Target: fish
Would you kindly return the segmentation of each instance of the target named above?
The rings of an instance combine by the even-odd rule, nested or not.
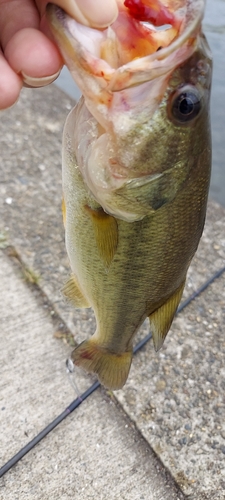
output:
[[[110,390],[118,390],[126,383],[132,361],[134,337],[145,320],[149,318],[155,351],[160,349],[170,328],[183,293],[188,269],[198,246],[205,220],[211,166],[210,95],[212,68],[211,52],[202,30],[205,0],[118,0],[119,15],[115,22],[106,29],[99,30],[80,25],[60,8],[51,4],[47,6],[47,19],[54,38],[68,68],[83,95],[67,118],[63,136],[63,214],[66,246],[72,273],[62,292],[76,308],[93,308],[96,320],[96,331],[90,338],[80,343],[70,355],[73,363],[90,373],[95,373],[102,384]]]

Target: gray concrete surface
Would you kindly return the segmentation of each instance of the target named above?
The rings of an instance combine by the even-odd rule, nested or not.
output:
[[[148,445],[124,414],[103,391],[98,390],[56,429],[0,480],[0,498],[10,500],[23,500],[27,499],[44,500],[90,499],[135,500],[143,499],[150,500],[179,500],[184,499]],[[69,383],[65,369],[65,359],[69,353],[69,348],[54,337],[54,326],[51,320],[51,316],[40,304],[37,297],[27,286],[6,256],[0,250],[0,271],[1,293],[0,307],[1,323],[1,347],[0,354],[1,376],[0,384],[1,388],[0,418],[1,432],[1,464],[6,461],[60,413],[74,398],[74,393]],[[79,387],[87,383],[87,378],[80,373],[77,378]]]
[[[87,461],[84,478],[87,474],[87,489],[86,496],[80,498],[95,498],[97,493],[99,498],[123,498],[127,500],[138,498],[159,498],[150,495],[150,482],[146,483],[149,472],[141,476],[142,464],[150,470],[153,458],[152,447],[189,500],[225,500],[225,398],[225,375],[223,361],[225,349],[224,339],[225,305],[225,275],[212,285],[176,319],[162,350],[156,355],[151,343],[135,358],[129,379],[123,390],[114,393],[121,406],[117,406],[104,393],[92,397],[79,411],[81,415],[78,430],[90,420],[86,438],[78,439],[76,432],[76,459],[71,444],[71,434],[66,422],[40,445],[43,455],[43,462],[47,468],[48,444],[56,436],[70,436],[64,451],[60,445],[59,458],[63,452],[65,471],[62,465],[59,472],[49,475],[43,473],[43,487],[39,484],[33,498],[50,498],[58,484],[72,495],[72,488],[66,480],[66,471],[74,459],[80,472],[83,453],[88,453],[88,447],[97,447],[98,436],[102,435],[101,453],[106,456],[111,445],[115,450],[129,438],[123,434],[123,425],[118,424],[119,432],[117,439],[108,427],[117,428],[117,415],[126,420],[129,430],[132,421],[139,431],[136,435],[135,446],[115,464],[115,455],[110,455],[106,480],[102,482],[97,479],[98,488],[88,497],[88,490],[101,474],[95,455],[92,463]],[[61,216],[61,137],[63,122],[72,104],[71,100],[57,88],[35,90],[25,89],[16,107],[3,113],[0,125],[0,147],[1,165],[0,206],[2,246],[12,245],[11,259],[22,261],[27,280],[30,276],[29,269],[39,275],[38,285],[51,302],[50,317],[52,321],[57,314],[62,318],[62,322],[56,318],[54,326],[58,336],[69,344],[73,342],[70,332],[75,336],[75,341],[80,342],[95,330],[94,318],[90,312],[73,310],[61,297],[60,288],[70,273],[64,246],[64,237]],[[217,204],[210,202],[205,232],[189,273],[184,298],[189,295],[218,269],[225,265],[225,210]],[[61,396],[72,390],[65,379],[64,362],[71,348],[56,340],[46,331],[46,348],[41,344],[48,368],[43,364],[35,379],[35,386],[42,396],[38,404],[51,392],[57,401],[57,405],[52,403],[53,412],[46,411],[44,405],[34,409],[44,418],[40,422],[46,425],[51,418],[62,411]],[[148,451],[147,466],[142,454],[126,475],[126,462],[130,453],[136,453],[136,445],[144,446],[141,435],[146,439],[145,446]],[[8,354],[4,357],[12,363],[13,339],[20,342],[16,316],[12,315],[12,321],[15,325],[7,342]],[[131,484],[128,479],[135,467],[144,493],[137,489],[126,490],[126,484]],[[31,469],[35,472],[36,464],[28,454],[23,461],[24,467],[23,474],[29,475]],[[20,355],[26,359],[25,366],[31,380],[34,354],[26,355],[26,349]],[[33,328],[29,290],[25,323],[32,333]],[[119,490],[107,489],[109,477],[120,477]],[[17,479],[9,475],[4,480],[15,496]],[[7,376],[12,382],[9,394],[17,394],[17,379],[11,371]],[[54,386],[53,366],[56,361],[56,367],[62,362],[62,373]],[[9,439],[15,432],[15,422],[6,417],[4,425],[8,424]],[[109,444],[99,423],[102,418],[111,436]],[[174,484],[170,483],[169,498],[183,498],[174,488]],[[90,380],[78,372],[77,376],[82,387]],[[40,327],[34,338],[43,335],[43,319],[40,320]],[[13,439],[9,440],[12,453],[18,449]],[[141,338],[146,333],[148,328],[146,324],[137,337]],[[162,469],[156,481],[162,480],[162,489],[165,485],[162,473]],[[57,453],[53,443],[51,452],[56,460]],[[6,284],[1,290],[4,299],[7,288]],[[33,423],[32,429],[36,432],[41,428]],[[101,407],[100,401],[104,401],[103,409],[98,413],[97,409]],[[70,419],[74,422],[79,418],[75,415]],[[52,343],[58,347],[50,347],[49,335]],[[29,483],[28,497],[33,486]],[[40,318],[43,313],[43,304],[40,308]],[[164,491],[160,498],[167,498]],[[64,498],[61,490],[58,498]],[[68,327],[65,331],[63,320]],[[44,383],[45,376],[49,389]],[[35,356],[38,364],[40,356]],[[29,407],[29,397],[25,406]],[[118,472],[123,465],[123,473]],[[9,312],[7,318],[11,321]]]

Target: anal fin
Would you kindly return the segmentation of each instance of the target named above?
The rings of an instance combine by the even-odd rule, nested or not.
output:
[[[154,346],[156,351],[158,351],[162,347],[163,343],[172,323],[174,317],[182,296],[185,283],[185,280],[180,287],[176,291],[162,306],[157,309],[149,316],[151,332],[152,332]]]
[[[80,289],[79,285],[77,282],[76,278],[73,274],[70,279],[67,282],[62,289],[62,292],[65,297],[77,308],[87,308],[91,307],[87,300],[84,296]]]
[[[95,373],[98,377],[100,382],[106,387],[111,390],[117,390],[122,388],[126,381],[129,373],[133,353],[132,349],[128,351],[120,353],[113,353],[101,346],[98,342],[93,339],[91,339],[81,343],[72,353],[71,358],[76,366],[80,366],[88,372]]]
[[[102,260],[105,267],[109,268],[115,254],[117,248],[118,242],[118,228],[116,219],[112,216],[106,213],[102,208],[95,210],[86,205],[85,208],[92,220],[95,236],[96,242],[100,257]]]

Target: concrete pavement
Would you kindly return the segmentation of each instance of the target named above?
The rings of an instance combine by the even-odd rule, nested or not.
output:
[[[20,500],[31,499],[39,500],[95,499],[158,500],[183,499],[175,485],[145,441],[124,413],[103,390],[98,390],[15,466],[0,479],[0,499]],[[1,321],[1,348],[0,355],[1,377],[1,397],[0,414],[1,436],[1,466],[67,407],[76,396],[69,382],[65,368],[65,360],[71,348],[54,337],[55,327],[48,309],[40,300],[39,292],[28,287],[15,265],[0,250],[0,271],[1,293],[0,307]],[[78,373],[76,382],[81,389],[91,383],[90,378]]]

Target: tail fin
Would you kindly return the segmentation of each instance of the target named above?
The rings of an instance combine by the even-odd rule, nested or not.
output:
[[[122,388],[126,381],[129,373],[133,353],[132,349],[121,354],[113,353],[102,347],[95,340],[91,339],[81,343],[72,353],[71,357],[75,365],[79,366],[89,372],[96,373],[101,383],[110,390],[116,390]]]

